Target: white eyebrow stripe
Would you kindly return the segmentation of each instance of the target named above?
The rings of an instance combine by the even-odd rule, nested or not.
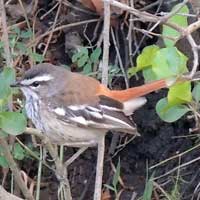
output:
[[[21,81],[21,84],[26,85],[30,85],[34,82],[39,81],[37,82],[48,81],[54,79],[54,77],[48,74],[45,74],[41,76],[37,76],[31,79],[25,79]]]

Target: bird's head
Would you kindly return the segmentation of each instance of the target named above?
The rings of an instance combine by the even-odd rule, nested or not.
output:
[[[54,95],[58,90],[62,89],[63,81],[66,81],[61,79],[67,79],[67,72],[64,68],[60,67],[47,63],[43,63],[32,67],[32,68],[28,70],[22,78],[15,83],[10,86],[13,87],[19,87],[22,91],[24,95],[28,98],[32,97],[33,98],[39,98],[50,97]]]

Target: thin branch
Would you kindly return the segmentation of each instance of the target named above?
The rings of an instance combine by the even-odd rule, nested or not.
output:
[[[4,44],[4,48],[6,59],[6,63],[7,67],[11,67],[12,65],[12,59],[9,46],[9,41],[7,28],[6,15],[5,11],[4,2],[3,0],[0,0],[0,10],[2,21],[3,37]]]
[[[102,84],[107,85],[108,85],[108,70],[109,54],[109,49],[110,43],[109,39],[110,29],[110,5],[108,1],[106,0],[104,0],[104,21],[103,38],[103,59],[102,76]]]
[[[152,180],[156,180],[164,177],[176,171],[177,170],[178,170],[187,166],[191,164],[200,160],[200,157],[198,157],[194,159],[180,165],[170,170],[164,174],[161,175],[152,179]]]
[[[0,144],[3,148],[4,150],[4,154],[7,161],[8,161],[9,167],[11,170],[14,176],[19,188],[20,188],[23,194],[28,200],[32,200],[34,199],[32,195],[26,186],[23,180],[22,179],[21,175],[16,163],[15,162],[10,151],[9,145],[8,144],[6,140],[6,138],[0,138]],[[4,50],[6,58],[6,63],[7,67],[12,67],[12,59],[10,52],[8,35],[7,26],[5,9],[3,0],[0,0],[0,11],[2,19],[3,31],[4,46]],[[12,101],[10,101],[9,104],[9,109],[12,110]]]
[[[52,30],[51,30],[46,44],[45,48],[43,52],[43,56],[45,56],[49,46],[51,40],[54,32],[54,30],[56,26],[58,18],[61,8],[62,4],[62,0],[58,2],[60,3],[59,4],[56,14],[52,27]]]
[[[8,162],[9,166],[9,167],[11,170],[14,176],[19,188],[20,188],[23,194],[26,198],[26,199],[30,200],[34,200],[33,196],[32,195],[26,186],[21,176],[21,174],[16,163],[15,162],[10,151],[7,141],[3,138],[0,138],[0,144],[2,147],[4,151],[4,155],[6,158]]]
[[[123,65],[121,57],[118,46],[117,45],[113,29],[111,27],[111,33],[113,41],[117,56],[119,63],[120,68],[124,77],[126,88],[130,87],[129,86],[128,78],[125,70],[123,66]]]
[[[52,31],[53,33],[57,31],[64,30],[62,29],[70,28],[76,26],[78,26],[89,23],[97,22],[100,19],[90,19],[92,20],[87,20],[79,22],[75,22],[70,24],[62,25],[58,27],[53,30]],[[28,47],[31,47],[37,43],[45,37],[49,35],[52,32],[50,31],[48,31],[44,33],[36,38],[28,44]]]
[[[192,78],[195,74],[197,70],[199,64],[199,60],[198,49],[196,43],[190,33],[187,37],[186,37],[192,48],[193,56],[193,64],[192,69],[190,73],[190,78]]]

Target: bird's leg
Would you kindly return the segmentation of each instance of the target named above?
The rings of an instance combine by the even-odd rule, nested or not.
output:
[[[103,171],[104,158],[105,146],[105,135],[104,135],[99,139],[98,144],[98,153],[97,157],[96,174],[95,187],[94,196],[94,200],[101,200],[102,183]]]

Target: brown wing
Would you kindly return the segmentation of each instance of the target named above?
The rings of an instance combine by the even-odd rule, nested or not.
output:
[[[78,126],[110,130],[116,130],[124,132],[133,133],[135,134],[135,125],[128,117],[124,115],[123,110],[123,104],[117,100],[107,97],[103,95],[96,95],[99,88],[99,83],[94,79],[90,79],[89,77],[81,76],[81,78],[78,78],[76,73],[76,75],[73,79],[72,78],[73,82],[68,81],[68,86],[67,84],[65,90],[60,92],[60,95],[56,93],[56,100],[52,97],[49,101],[49,109],[55,111],[59,109],[62,109],[60,116],[58,112],[54,112],[60,119],[69,123],[72,123]],[[70,88],[69,91],[67,88]],[[59,99],[57,98],[59,95]]]

